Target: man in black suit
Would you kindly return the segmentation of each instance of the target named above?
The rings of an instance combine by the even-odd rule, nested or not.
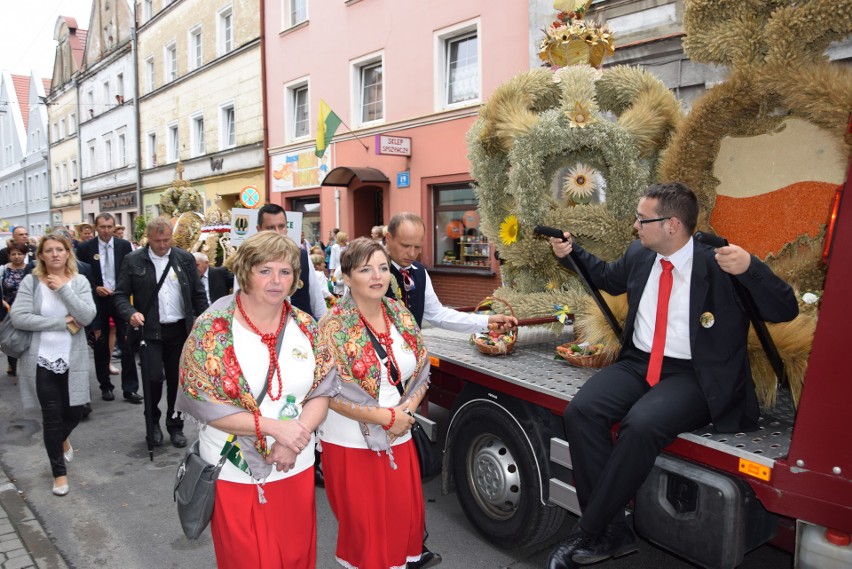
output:
[[[220,298],[233,293],[233,287],[234,277],[228,270],[223,267],[209,267],[209,259],[206,254],[199,252],[193,253],[201,282],[204,288],[208,300],[208,304],[211,304]]]
[[[613,295],[628,293],[628,309],[619,359],[593,376],[566,407],[564,422],[574,467],[573,473],[582,514],[576,529],[551,553],[548,569],[558,569],[596,562],[636,551],[636,537],[625,521],[624,509],[649,474],[660,451],[679,435],[711,423],[721,432],[738,432],[756,428],[759,412],[747,355],[747,337],[750,321],[734,294],[734,278],[753,296],[761,319],[771,322],[790,321],[799,313],[794,291],[763,263],[736,245],[714,249],[693,239],[699,208],[694,192],[678,182],[650,186],[638,203],[634,226],[639,237],[619,260],[608,264],[585,251],[565,232],[566,241],[550,238],[553,250],[564,266],[572,249],[589,272],[593,285]],[[611,427],[620,421],[618,440],[612,443]]]
[[[25,226],[15,226],[12,231],[12,240],[20,243],[27,247],[28,253],[25,263],[34,262],[36,249],[29,241],[29,235]],[[8,248],[3,248],[0,252],[0,266],[9,263],[9,253]]]
[[[172,247],[172,227],[168,219],[158,217],[148,222],[146,230],[148,245],[126,255],[115,293],[116,309],[133,328],[141,329],[142,339],[139,349],[144,388],[147,401],[145,412],[152,425],[149,443],[156,447],[162,444],[163,434],[158,423],[162,413],[159,408],[164,380],[167,384],[167,408],[165,424],[173,445],[178,448],[186,446],[187,440],[183,433],[183,420],[174,410],[179,380],[179,362],[182,349],[194,322],[208,307],[206,296],[192,255],[177,247]]]
[[[125,345],[127,323],[116,308],[114,294],[118,277],[121,271],[124,258],[132,251],[131,244],[127,241],[114,236],[115,220],[110,213],[101,213],[96,217],[95,222],[97,237],[78,244],[77,255],[79,259],[91,265],[95,280],[94,290],[99,324],[93,328],[95,369],[103,400],[112,401],[115,397],[109,371],[111,356],[109,344],[110,317],[114,321],[116,332],[116,341],[121,352],[121,380],[124,400],[139,405],[143,398],[138,394],[139,384],[134,352]]]

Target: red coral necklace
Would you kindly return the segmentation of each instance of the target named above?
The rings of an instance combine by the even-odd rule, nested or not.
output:
[[[278,337],[282,332],[286,323],[286,318],[290,311],[290,306],[289,302],[285,301],[283,306],[280,323],[277,332],[273,334],[262,334],[248,316],[244,309],[241,301],[242,291],[237,294],[236,302],[240,313],[250,328],[255,334],[259,335],[261,340],[267,347],[269,352],[270,362],[269,370],[266,382],[267,384],[267,392],[271,401],[277,401],[282,397],[283,391],[283,384],[276,346]],[[277,374],[278,380],[278,396],[273,395],[272,388],[272,380],[275,374]]]
[[[392,386],[398,386],[401,379],[400,370],[393,353],[392,347],[391,328],[392,324],[389,316],[383,305],[382,310],[383,318],[386,326],[387,332],[383,334],[374,329],[358,308],[359,318],[364,325],[375,337],[384,348],[387,354],[387,358],[386,363],[388,375],[388,380]],[[397,370],[397,379],[394,380],[391,366]]]

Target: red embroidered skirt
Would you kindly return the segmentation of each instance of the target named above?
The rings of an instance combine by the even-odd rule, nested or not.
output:
[[[257,486],[218,480],[216,484],[215,504],[211,525],[211,529],[218,569],[242,569],[248,567],[268,569],[314,569],[316,564],[316,522],[314,469],[310,468],[295,476],[263,485],[266,504],[259,503]]]
[[[338,521],[338,537],[336,555],[339,561],[359,569],[372,569],[405,568],[407,561],[417,561],[422,554],[425,512],[419,468],[415,447],[411,441],[392,447],[397,470],[392,470],[387,454],[364,449],[347,448],[322,441],[322,460],[325,477],[326,493],[332,510]]]

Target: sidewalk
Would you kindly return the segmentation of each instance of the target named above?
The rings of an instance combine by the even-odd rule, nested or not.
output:
[[[50,540],[40,522],[35,517],[23,497],[4,471],[0,468],[0,569],[24,569],[28,568],[49,569],[67,569],[67,565],[59,552]]]

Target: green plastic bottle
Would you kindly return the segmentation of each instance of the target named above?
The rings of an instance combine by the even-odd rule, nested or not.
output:
[[[297,418],[299,415],[299,409],[296,403],[296,397],[293,395],[287,395],[285,404],[282,408],[279,414],[279,420],[289,420]]]

